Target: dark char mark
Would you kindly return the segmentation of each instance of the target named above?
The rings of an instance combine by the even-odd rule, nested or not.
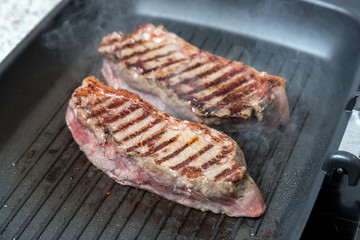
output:
[[[178,73],[172,73],[168,75],[157,79],[158,81],[162,81],[167,80],[176,76],[195,69],[207,63],[205,60],[204,62],[200,62],[186,68],[180,72]]]
[[[155,141],[161,137],[162,135],[166,133],[166,129],[164,128],[159,131],[160,132],[155,133],[149,137],[133,146],[128,148],[126,151],[129,152],[133,151],[138,148],[144,146],[148,144],[154,143],[154,141]]]
[[[156,164],[161,164],[166,161],[167,161],[181,153],[181,152],[191,145],[197,141],[198,141],[199,137],[197,136],[195,137],[186,143],[181,147],[172,153],[164,157],[156,162]]]
[[[118,126],[114,132],[113,132],[114,134],[118,132],[126,130],[126,129],[135,124],[143,120],[149,116],[150,115],[149,113],[145,111],[145,112],[141,113],[143,114],[141,115],[135,119],[122,125]]]
[[[232,152],[232,149],[225,149],[223,150],[217,155],[209,161],[201,165],[201,168],[205,170],[212,166],[212,165],[216,164],[221,161],[221,159],[226,157],[226,155]]]
[[[105,97],[101,98],[96,98],[95,102],[92,104],[92,107],[94,107],[110,99],[110,97]]]
[[[222,172],[215,176],[215,181],[217,181],[227,176],[228,176],[233,173],[240,168],[244,167],[241,164],[237,163],[236,163],[230,168],[225,169],[223,172]]]
[[[160,150],[172,143],[176,141],[178,139],[179,135],[177,135],[168,140],[163,142],[158,145],[153,149],[152,149],[145,153],[140,156],[145,157],[146,157],[150,155],[155,153]]]
[[[148,62],[165,57],[169,56],[170,55],[175,52],[175,49],[164,54],[160,54],[148,59],[142,60],[140,60],[134,63],[130,63],[126,62],[126,63],[127,68],[136,67],[134,68],[138,69],[143,75],[145,70],[143,66],[144,64],[144,63]]]
[[[136,40],[136,41],[132,39],[130,42],[121,46],[118,46],[113,49],[112,52],[118,51],[127,48],[131,48],[135,46],[143,43],[145,41],[141,39],[140,40]],[[120,43],[121,42],[125,40],[124,38],[120,37],[115,37],[117,38],[110,39],[107,41],[103,41],[101,42],[99,47],[103,47],[112,45],[118,42]],[[120,35],[122,35],[121,33]]]
[[[222,102],[223,104],[227,104],[244,97],[247,96],[258,89],[257,87],[257,83],[256,82],[247,86],[247,88],[242,91],[236,92],[232,94],[229,94],[226,96],[221,100],[218,102]]]
[[[128,107],[128,108],[113,116],[106,118],[103,119],[103,122],[106,123],[111,123],[117,121],[118,119],[126,117],[128,115],[141,107],[139,104],[132,104],[132,105]]]
[[[245,69],[244,65],[243,67],[239,68],[234,68],[230,70],[232,71],[227,72],[215,79],[202,85],[200,85],[196,88],[188,92],[177,95],[182,99],[187,98],[189,95],[200,92],[204,90],[217,85],[221,83],[224,83],[229,80],[234,76],[244,71]]]
[[[208,95],[202,98],[198,99],[199,102],[202,102],[207,101],[215,97],[215,96],[219,96],[228,94],[233,91],[238,87],[251,80],[253,77],[249,75],[245,75],[247,76],[241,76],[228,84],[227,85]]]
[[[252,108],[252,106],[247,104],[244,104],[245,99],[244,98],[253,92],[257,90],[257,85],[258,84],[254,83],[250,85],[249,85],[247,89],[246,90],[237,92],[230,94],[231,91],[223,98],[217,102],[215,104],[216,107],[212,107],[205,109],[202,110],[204,114],[209,114],[220,109],[224,106],[232,106],[228,108],[230,111],[230,115],[234,115],[241,116],[244,109]]]
[[[122,98],[118,98],[110,103],[109,105],[105,106],[100,106],[98,110],[94,110],[90,111],[91,113],[91,115],[87,117],[89,118],[92,117],[96,117],[101,114],[105,112],[109,109],[110,109],[114,108],[119,107],[125,103],[126,101],[126,100]],[[90,107],[94,108],[93,107],[102,103],[108,99],[107,97],[107,99],[103,99],[98,101],[93,105]]]
[[[122,99],[117,99],[112,102],[108,105],[105,107],[108,109],[112,109],[117,108],[124,104],[126,101],[126,99],[124,98],[120,98]]]
[[[168,85],[168,88],[172,89],[177,87],[180,85],[182,85],[190,83],[202,78],[203,78],[220,70],[226,66],[227,65],[221,65],[219,64],[212,67],[212,68],[204,72],[198,74],[193,77],[183,79],[175,84],[173,85]]]
[[[140,51],[134,52],[132,54],[124,56],[120,58],[120,61],[124,61],[131,58],[135,56],[140,56],[152,51],[158,50],[162,48],[166,47],[166,45],[161,45],[157,46],[153,48],[148,48],[144,50]]]
[[[161,117],[157,117],[155,120],[150,123],[134,133],[127,136],[120,141],[127,141],[145,132],[157,124],[161,122],[162,118]]]
[[[189,157],[184,161],[170,168],[172,169],[177,170],[184,167],[185,166],[196,159],[197,158],[209,150],[213,147],[215,146],[211,144],[209,144],[204,147],[198,152],[194,154]]]
[[[160,70],[164,68],[180,62],[182,62],[188,59],[184,58],[180,58],[182,59],[175,59],[177,60],[170,59],[170,61],[159,66],[152,68],[148,69],[144,69],[143,72],[143,74],[146,74],[152,72],[156,70]]]

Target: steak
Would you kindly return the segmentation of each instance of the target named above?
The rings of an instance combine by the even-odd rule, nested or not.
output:
[[[105,36],[99,46],[99,51],[104,59],[102,71],[108,84],[116,88],[126,88],[137,93],[146,100],[154,104],[157,108],[175,116],[205,124],[228,125],[235,126],[234,129],[251,125],[260,126],[268,130],[272,130],[286,123],[289,118],[289,110],[287,96],[285,90],[285,79],[280,77],[257,71],[241,62],[231,61],[224,58],[212,55],[193,46],[176,35],[165,30],[162,26],[156,27],[150,23],[138,27],[128,36],[118,31]]]
[[[66,116],[67,124],[74,138],[88,158],[96,167],[104,172],[118,183],[144,189],[181,204],[204,211],[209,210],[215,213],[224,213],[230,216],[243,216],[256,217],[262,214],[265,209],[264,201],[255,183],[247,171],[243,153],[234,140],[221,132],[198,123],[180,120],[156,109],[137,95],[126,90],[115,90],[111,87],[106,86],[94,77],[84,79],[82,86],[75,90],[70,100]]]

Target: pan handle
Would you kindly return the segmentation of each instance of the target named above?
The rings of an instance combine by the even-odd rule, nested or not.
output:
[[[337,151],[337,152],[330,154],[329,155],[326,160],[323,166],[322,170],[326,172],[331,175],[332,174],[336,171],[339,173],[343,173],[348,174],[348,182],[349,186],[356,186],[360,178],[360,159],[354,155],[348,152],[344,151]]]
[[[357,93],[348,103],[346,107],[346,111],[351,113],[347,126],[344,133],[339,147],[337,151],[328,155],[323,165],[322,170],[331,175],[333,174],[335,170],[339,173],[343,173],[348,174],[348,180],[350,186],[356,186],[360,178],[360,158],[359,160],[360,152],[360,93]]]

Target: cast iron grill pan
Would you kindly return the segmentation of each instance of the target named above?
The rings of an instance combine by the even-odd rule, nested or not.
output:
[[[2,95],[1,109],[11,108],[5,111],[12,117],[2,119],[1,126],[10,126],[5,132],[8,139],[2,138],[1,161],[0,235],[2,239],[192,239],[240,239],[252,237],[257,238],[283,238],[291,236],[306,203],[316,201],[308,196],[318,174],[327,145],[331,139],[331,131],[336,125],[338,118],[334,112],[340,113],[352,85],[358,60],[358,51],[336,52],[331,60],[267,41],[203,25],[139,14],[135,12],[137,2],[130,4],[123,2],[117,11],[99,10],[100,6],[85,8],[87,3],[71,2],[53,19],[47,19],[47,28],[35,37],[25,49],[1,75],[1,81],[7,88]],[[286,78],[291,117],[288,124],[272,134],[254,131],[242,131],[231,135],[243,149],[250,173],[258,185],[268,207],[264,215],[258,218],[235,218],[209,212],[203,212],[174,203],[146,191],[117,184],[104,174],[93,167],[79,149],[65,123],[65,113],[71,93],[81,83],[81,79],[93,73],[100,78],[101,59],[97,53],[97,45],[103,35],[114,30],[124,29],[125,34],[131,32],[136,26],[147,22],[162,24],[170,31],[174,32],[192,44],[212,53],[234,60],[242,61],[251,66]],[[326,9],[302,3],[296,3],[311,12],[313,8],[326,16],[332,14],[348,24],[349,28],[358,26],[346,17]],[[108,15],[106,20],[99,14],[105,11]],[[240,5],[249,6],[249,2],[235,2]],[[342,68],[336,67],[340,62],[345,63]],[[351,80],[341,82],[344,76]],[[25,99],[16,102],[13,97]],[[349,64],[349,58],[356,63]],[[15,138],[22,135],[24,140]],[[315,22],[314,26],[323,24]]]

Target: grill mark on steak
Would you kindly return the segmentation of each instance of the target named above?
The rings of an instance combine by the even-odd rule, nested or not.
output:
[[[173,137],[166,141],[165,141],[158,145],[153,149],[152,149],[141,155],[141,157],[146,157],[151,155],[162,149],[170,144],[174,142],[179,138],[179,134],[177,134],[177,135]]]
[[[190,146],[194,143],[200,139],[198,138],[200,137],[196,136],[186,143],[181,147],[172,153],[168,155],[157,161],[156,160],[156,164],[160,165],[161,164],[165,162],[166,161],[167,161],[176,156],[186,149],[186,148]]]
[[[217,107],[211,107],[203,109],[204,114],[209,114],[222,108],[220,107],[222,106],[226,106],[231,105],[231,108],[229,108],[229,115],[231,116],[238,115],[236,116],[241,116],[241,115],[245,116],[244,111],[254,107],[248,104],[250,103],[245,99],[248,97],[252,95],[257,93],[256,90],[256,83],[254,83],[249,85],[247,89],[242,91],[243,92],[228,93],[226,96],[215,103],[215,106],[219,106]],[[252,99],[254,100],[257,98],[253,97]],[[234,99],[238,99],[235,102]]]
[[[134,63],[130,63],[126,62],[125,63],[128,69],[129,68],[134,67],[138,69],[143,75],[144,73],[144,69],[143,65],[148,62],[149,62],[162,58],[166,57],[170,55],[175,52],[177,51],[173,50],[166,53],[157,55],[151,58],[143,60],[140,60]]]
[[[162,118],[161,117],[157,117],[156,119],[145,126],[143,127],[139,130],[134,133],[127,136],[121,140],[120,141],[120,142],[124,142],[129,140],[147,131],[156,125],[161,122]]]
[[[118,99],[114,101],[113,101],[108,105],[105,107],[108,109],[112,109],[117,108],[123,105],[126,101],[122,98]]]
[[[114,78],[109,83],[123,80],[117,79],[122,71],[129,76],[129,81],[142,82],[150,87],[159,88],[161,100],[168,106],[188,107],[185,112],[176,108],[172,112],[179,114],[188,113],[187,119],[209,124],[213,123],[217,125],[223,122],[228,122],[230,118],[236,120],[231,122],[235,125],[242,124],[242,120],[249,119],[249,121],[258,120],[259,124],[270,131],[287,122],[289,113],[285,87],[285,79],[263,72],[259,72],[241,62],[233,61],[217,56],[193,46],[174,34],[170,33],[161,26],[157,27],[148,24],[137,27],[132,33],[126,35],[116,31],[104,37],[98,50],[104,57],[105,62],[110,65],[103,68],[103,72],[109,72],[108,78]],[[254,94],[250,94],[248,98],[241,94],[241,99],[233,99],[241,102],[216,106],[218,101],[224,96],[234,93],[233,87],[227,85],[228,89],[222,89],[226,84],[232,81],[240,75],[247,76],[246,82],[256,81],[257,85]],[[116,47],[126,49],[116,53],[117,57],[125,59],[134,54],[143,54],[146,50],[151,52],[139,58],[135,57],[128,60],[119,61],[112,57],[113,51]],[[160,60],[151,58],[155,55],[159,55],[174,49],[174,54]],[[135,89],[145,92],[153,92],[146,88],[134,85]],[[231,50],[232,44],[226,48],[226,54]],[[134,63],[139,60],[148,61],[145,65],[140,62]],[[219,39],[214,49],[218,48],[221,41]],[[272,118],[273,113],[281,116],[278,118]],[[222,102],[226,102],[231,97],[225,98]],[[139,46],[133,43],[142,41]],[[252,106],[253,110],[249,110],[248,106]],[[166,100],[172,99],[171,104]],[[112,76],[110,70],[115,71]],[[247,90],[243,86],[240,90]],[[212,117],[208,118],[209,111]],[[205,36],[204,43],[208,40]],[[224,64],[229,64],[225,69]]]
[[[157,132],[140,142],[135,145],[128,148],[127,149],[126,151],[129,152],[133,151],[138,148],[147,145],[154,145],[155,140],[158,140],[162,135],[166,133],[166,129],[164,128],[161,129],[161,130]]]
[[[233,174],[237,172],[235,171],[231,174],[229,175],[231,176],[226,179],[225,180],[226,182],[230,182],[235,183],[241,179],[247,174],[247,170],[245,169],[243,170],[243,174]]]
[[[172,73],[166,76],[164,76],[156,79],[159,81],[162,81],[167,80],[181,74],[191,71],[204,65],[208,63],[207,61],[202,61],[204,62],[199,62],[193,65],[188,67],[177,73]]]
[[[229,93],[216,103],[217,106],[223,106],[232,103],[234,103],[234,99],[237,99],[237,104],[233,104],[233,106],[236,108],[232,109],[232,112],[236,112],[240,110],[238,109],[237,109],[236,105],[246,108],[251,107],[245,104],[244,103],[243,105],[241,100],[248,97],[257,90],[256,87],[257,84],[256,83],[252,83],[244,90],[240,91],[236,91],[234,88],[234,90],[229,92]],[[232,94],[228,94],[231,92],[235,92]]]
[[[153,57],[142,60],[140,60],[134,63],[130,63],[126,62],[126,66],[129,67],[129,66],[132,67],[136,67],[148,62],[150,62],[156,60],[160,58],[166,57],[174,53],[175,52],[177,51],[174,50],[170,50],[172,51],[169,51],[165,53],[156,55]]]
[[[92,105],[93,108],[99,105],[100,104],[101,104],[109,100],[111,98],[109,97],[105,97],[103,98],[97,98],[96,100]]]
[[[139,104],[132,104],[127,108],[120,112],[114,115],[103,119],[103,122],[108,124],[116,121],[127,116],[128,115],[141,107]]]
[[[154,71],[163,69],[164,68],[180,62],[182,62],[188,59],[184,58],[180,58],[182,59],[175,59],[177,60],[170,59],[170,61],[160,65],[161,66],[157,66],[149,69],[145,69],[143,70],[143,74],[147,74]]]
[[[191,162],[195,160],[203,154],[209,150],[213,147],[215,146],[211,144],[209,144],[204,147],[198,152],[194,154],[189,157],[184,161],[170,168],[172,169],[177,170],[184,167],[190,163]]]
[[[259,216],[265,209],[262,197],[252,179],[247,176],[244,158],[242,152],[231,138],[216,130],[200,124],[180,120],[172,117],[156,109],[150,104],[140,99],[138,95],[122,89],[116,90],[100,82],[94,77],[89,77],[83,81],[83,86],[79,88],[77,95],[73,94],[66,116],[67,123],[76,141],[95,166],[105,172],[116,181],[122,184],[143,188],[158,193],[166,198],[171,195],[169,199],[202,210],[211,210],[217,213],[222,212],[234,216]],[[104,114],[88,121],[86,114],[96,100],[106,94],[111,99],[100,106],[110,105],[118,98],[126,98],[126,103],[119,108],[110,109]],[[104,116],[109,119],[133,105],[138,105],[142,107],[124,118],[109,125],[104,120]],[[120,126],[137,120],[146,115],[144,111],[148,113],[149,117],[117,134],[113,134],[113,129]],[[201,164],[216,156],[217,158],[209,163],[202,169]],[[115,141],[122,138],[129,141],[123,142]],[[82,105],[76,105],[80,97]],[[99,127],[96,122],[105,122]],[[174,199],[173,195],[179,197]],[[116,158],[116,163],[112,161]]]
[[[220,76],[214,79],[210,82],[206,82],[205,84],[200,85],[196,88],[192,90],[178,95],[180,97],[178,98],[184,99],[188,97],[190,95],[196,93],[198,93],[209,88],[217,85],[221,83],[224,83],[228,81],[233,77],[236,75],[241,73],[244,72],[245,68],[246,67],[242,67],[240,68],[233,68],[228,72],[227,72]]]
[[[220,162],[222,158],[226,157],[227,155],[228,154],[232,152],[232,149],[223,149],[221,152],[209,161],[201,165],[201,168],[204,170],[208,169],[210,167],[215,164],[216,164]]]
[[[197,74],[193,77],[190,77],[183,79],[180,81],[172,85],[168,85],[168,88],[172,89],[178,87],[179,85],[186,84],[190,83],[205,77],[216,72],[221,70],[222,69],[227,66],[227,64],[223,65],[222,64],[218,64],[214,66],[211,69],[207,70],[204,72]]]
[[[168,45],[161,45],[151,48],[146,48],[145,50],[134,52],[128,55],[124,56],[123,56],[118,60],[123,61],[124,61],[136,56],[139,56],[144,55],[149,52],[158,50],[162,48],[164,48]]]
[[[113,132],[114,134],[125,130],[131,126],[139,122],[140,122],[145,119],[150,115],[148,112],[143,112],[142,115],[141,115],[133,120],[131,120],[131,121],[117,127]]]
[[[88,117],[88,118],[95,117],[96,117],[101,114],[107,111],[107,109],[105,107],[101,106],[100,107],[98,110],[90,110],[90,114],[91,113]]]
[[[115,48],[114,48],[113,52],[116,51],[122,50],[122,49],[135,47],[135,46],[143,43],[145,41],[142,39],[138,39],[140,40],[135,40],[129,41],[129,42],[122,45],[118,46]],[[112,38],[106,41],[104,41],[100,43],[99,47],[105,47],[109,46],[113,44],[120,43],[124,41],[125,41],[125,39],[118,36],[116,38]],[[122,34],[122,33],[120,34],[121,36]],[[120,33],[116,33],[118,34]]]
[[[115,52],[120,51],[125,49],[130,48],[130,49],[137,46],[137,45],[141,45],[145,42],[143,41],[145,40],[142,39],[138,40],[131,42],[125,44],[121,46],[115,47],[112,52]]]
[[[238,163],[236,163],[230,168],[228,168],[223,171],[222,172],[215,176],[215,181],[217,181],[226,177],[230,175],[240,168],[244,167]]]
[[[128,101],[125,101],[127,100],[120,98],[122,99],[117,98],[116,100],[111,102],[111,103],[106,106],[100,106],[98,110],[92,110],[89,108],[88,108],[91,114],[88,118],[95,117],[96,117],[107,111],[109,109],[116,108],[121,106]],[[91,105],[92,108],[94,108],[94,106],[98,105],[106,101],[100,101],[100,102],[94,105]]]
[[[208,95],[198,99],[197,101],[199,102],[203,102],[208,101],[215,97],[224,95],[228,94],[233,91],[238,87],[252,80],[247,76],[239,76],[241,77],[237,78],[233,81],[215,91]],[[256,83],[256,81],[253,82]]]

